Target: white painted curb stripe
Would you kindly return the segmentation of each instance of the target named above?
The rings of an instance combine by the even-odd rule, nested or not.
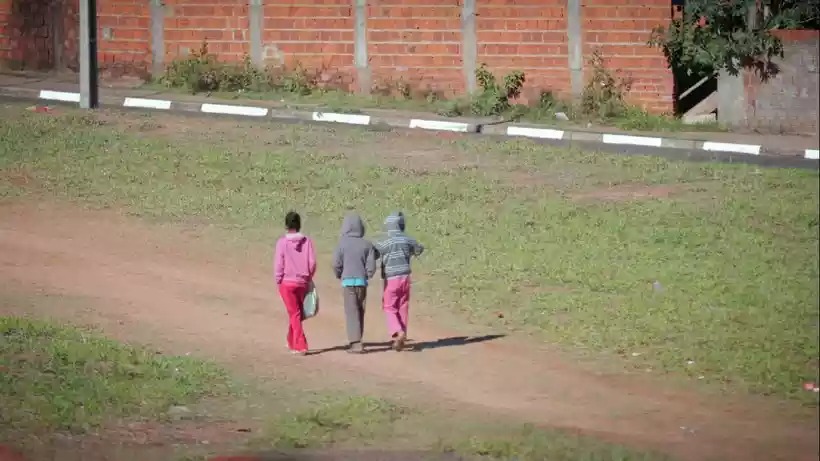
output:
[[[465,123],[429,120],[413,119],[409,123],[409,128],[418,128],[422,129],[446,131],[461,132],[468,132],[469,125]]]
[[[805,158],[807,159],[820,160],[820,150],[816,149],[806,149],[805,152]]]
[[[66,102],[73,102],[80,103],[80,93],[66,92],[46,90],[41,90],[39,94],[40,99],[54,100]]]
[[[535,138],[559,140],[563,139],[564,131],[560,130],[535,128],[511,126],[507,128],[507,136],[519,136]]]
[[[358,125],[369,125],[371,117],[367,115],[333,113],[313,112],[312,117],[314,121],[323,122],[331,122]]]
[[[603,134],[602,141],[606,144],[619,144],[634,145],[650,147],[661,147],[662,143],[662,138],[650,137],[644,137],[623,135],[607,134]]]
[[[123,105],[124,107],[141,108],[157,109],[164,110],[169,110],[171,107],[171,101],[167,100],[148,99],[140,98],[125,98]]]
[[[710,151],[726,152],[741,153],[753,155],[759,155],[760,153],[761,146],[757,145],[738,144],[732,143],[708,142],[704,142],[702,148],[703,150]]]
[[[215,104],[210,104],[206,103],[201,105],[201,112],[206,113],[218,114],[237,115],[260,117],[266,116],[270,109],[265,108],[246,106],[239,106]]]

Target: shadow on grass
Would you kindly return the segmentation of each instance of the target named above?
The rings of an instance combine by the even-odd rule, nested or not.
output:
[[[409,339],[404,352],[420,352],[427,349],[435,349],[445,347],[465,346],[471,344],[484,342],[502,338],[507,335],[502,334],[492,334],[481,336],[462,336],[443,338],[432,341],[414,342]],[[389,342],[364,342],[365,349],[365,353],[375,353],[391,351],[393,345]],[[349,348],[346,344],[329,348],[312,351],[310,355],[316,355],[330,352],[345,351]]]

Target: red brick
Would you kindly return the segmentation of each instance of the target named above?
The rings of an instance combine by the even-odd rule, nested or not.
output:
[[[641,106],[657,111],[670,111],[672,107],[672,96],[674,92],[673,79],[665,58],[659,50],[651,48],[646,44],[654,27],[668,23],[671,19],[673,13],[670,0],[651,0],[637,4],[621,0],[586,0],[582,9],[582,27],[584,31],[584,55],[587,61],[595,49],[602,51],[605,66],[622,76],[632,79],[632,89],[628,99]]]
[[[522,17],[540,19],[551,19],[562,18],[566,16],[566,10],[565,5],[529,7],[521,7],[513,8],[509,7],[487,6],[480,4],[477,7],[476,12],[479,19],[488,18],[515,18]]]

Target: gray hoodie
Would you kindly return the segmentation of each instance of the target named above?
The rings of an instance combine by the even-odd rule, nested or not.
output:
[[[355,213],[349,213],[344,219],[341,230],[341,237],[333,255],[333,269],[337,278],[344,281],[355,279],[366,281],[374,276],[376,269],[376,263],[374,247],[369,241],[364,239],[365,227],[359,215]]]
[[[411,272],[411,266],[410,261],[412,257],[421,255],[425,248],[413,238],[404,233],[405,227],[405,218],[402,212],[394,212],[387,217],[384,224],[387,232],[387,237],[374,244],[381,260],[382,273],[382,277],[386,279],[394,277],[409,275]]]

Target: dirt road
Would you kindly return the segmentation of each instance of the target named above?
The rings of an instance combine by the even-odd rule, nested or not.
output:
[[[582,431],[605,439],[662,450],[685,459],[816,460],[818,453],[818,422],[812,414],[760,398],[716,398],[685,391],[666,390],[657,379],[638,376],[591,373],[551,353],[531,348],[526,340],[508,337],[459,345],[460,340],[445,341],[417,353],[377,353],[354,357],[335,350],[301,359],[289,356],[283,348],[284,316],[271,284],[268,266],[230,255],[207,238],[178,227],[149,225],[114,213],[45,204],[20,203],[0,205],[0,278],[4,292],[20,296],[49,296],[51,302],[0,303],[0,313],[30,313],[97,325],[113,336],[147,343],[166,350],[187,351],[265,376],[282,376],[286,370],[344,382],[367,392],[421,396],[430,403],[480,409],[488,414],[511,416],[521,421]],[[335,280],[319,279],[324,313],[309,323],[308,331],[312,349],[332,348],[344,342],[344,332]],[[411,325],[413,339],[425,343],[460,335],[421,320]],[[384,328],[375,296],[370,296],[367,331],[372,339],[380,340]]]

